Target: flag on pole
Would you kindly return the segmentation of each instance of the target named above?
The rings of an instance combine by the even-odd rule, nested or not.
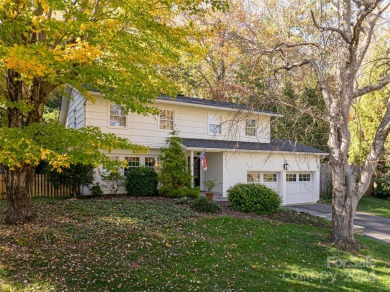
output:
[[[204,171],[207,171],[207,166],[206,153],[204,152],[202,152],[200,156],[200,160],[202,167]]]

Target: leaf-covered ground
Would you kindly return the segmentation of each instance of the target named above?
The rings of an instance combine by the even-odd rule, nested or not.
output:
[[[352,255],[338,251],[328,244],[330,229],[313,221],[308,226],[294,215],[285,215],[291,219],[281,220],[281,213],[275,218],[244,218],[224,211],[226,215],[204,216],[193,212],[184,205],[177,205],[173,201],[156,199],[142,200],[124,198],[75,200],[35,200],[34,204],[38,220],[33,224],[11,227],[0,224],[0,291],[159,291],[223,291],[227,290],[262,291],[310,291],[314,289],[336,291],[385,291],[390,285],[390,245],[359,236],[364,245],[360,253]],[[0,202],[0,212],[5,211],[5,202]],[[299,224],[285,223],[295,219]]]

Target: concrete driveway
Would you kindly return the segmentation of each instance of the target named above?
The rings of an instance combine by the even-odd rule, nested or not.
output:
[[[390,219],[380,217],[372,215],[362,212],[356,212],[354,220],[354,224],[360,226],[364,227],[363,234],[370,237],[383,241],[390,244]],[[299,212],[306,212],[313,215],[325,218],[331,221],[332,217],[332,211],[330,205],[320,204],[302,204],[298,205],[294,205],[284,206],[293,209]]]

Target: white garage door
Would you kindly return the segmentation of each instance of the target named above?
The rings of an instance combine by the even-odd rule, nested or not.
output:
[[[252,172],[248,172],[247,177],[247,182],[250,183],[259,183],[264,185],[274,190],[278,193],[280,194],[280,177],[279,173],[270,173]]]
[[[306,172],[300,172],[296,173],[286,173],[286,200],[285,204],[295,204],[313,202],[314,198],[313,185],[314,187],[313,181],[313,177],[312,173]]]

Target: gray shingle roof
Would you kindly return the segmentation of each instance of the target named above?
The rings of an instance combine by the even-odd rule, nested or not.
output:
[[[259,151],[288,152],[303,153],[328,154],[321,150],[287,140],[273,140],[269,143],[246,142],[232,141],[217,140],[197,139],[183,138],[182,144],[190,148],[200,148],[225,149],[244,150]]]
[[[202,105],[216,107],[220,107],[229,109],[250,111],[262,113],[274,115],[279,115],[271,111],[259,110],[243,104],[234,103],[230,102],[222,102],[213,100],[203,99],[179,95],[175,98],[172,98],[168,96],[164,95],[160,95],[157,99],[159,100],[170,101],[181,103],[184,103],[198,105]]]

